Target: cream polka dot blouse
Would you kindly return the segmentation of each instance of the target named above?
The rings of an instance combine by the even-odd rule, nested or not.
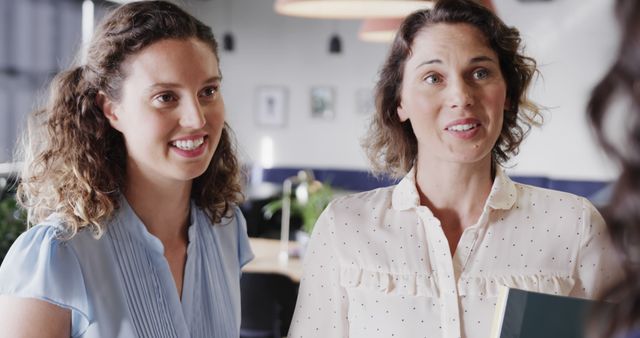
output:
[[[428,208],[420,205],[415,182],[415,171],[411,170],[398,185],[352,195],[335,200],[325,211],[316,224],[304,261],[304,272],[289,337],[353,338],[396,337],[486,338],[489,334],[499,285],[503,285],[540,292],[587,298],[593,298],[620,274],[602,217],[586,199],[571,194],[514,183],[499,169],[492,188],[478,223],[465,229],[453,257],[439,222]]]

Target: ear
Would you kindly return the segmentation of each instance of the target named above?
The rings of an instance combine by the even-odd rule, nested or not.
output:
[[[408,120],[409,119],[408,112],[403,108],[401,104],[397,107],[397,113],[399,118],[401,122],[404,122]]]
[[[110,99],[108,97],[104,92],[101,91],[100,90],[96,96],[96,102],[109,122],[111,126],[117,130],[119,130],[119,122],[120,122],[118,117],[119,113],[116,104]]]

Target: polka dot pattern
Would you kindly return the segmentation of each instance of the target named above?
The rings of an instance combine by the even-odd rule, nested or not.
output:
[[[464,230],[453,258],[439,221],[427,207],[420,206],[413,169],[398,185],[348,196],[334,201],[317,221],[304,262],[304,273],[289,337],[373,337],[483,338],[488,336],[500,285],[547,293],[593,298],[620,274],[602,217],[587,200],[570,194],[514,183],[499,169],[483,212],[476,224]]]

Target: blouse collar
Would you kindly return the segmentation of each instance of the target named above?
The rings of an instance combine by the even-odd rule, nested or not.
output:
[[[506,175],[501,167],[497,166],[496,170],[496,174],[491,191],[487,199],[485,207],[487,206],[493,209],[510,209],[514,204],[516,200],[516,188],[514,182]],[[392,207],[396,210],[400,211],[418,207],[420,204],[420,198],[417,190],[416,181],[416,170],[414,166],[396,186],[393,191],[392,198]]]
[[[129,233],[134,238],[144,244],[148,248],[160,254],[164,254],[164,247],[161,241],[154,235],[150,233],[142,221],[135,212],[124,196],[121,196],[117,216],[119,226]],[[197,218],[195,214],[197,211],[192,201],[190,204],[190,225],[188,229],[189,241],[191,242],[194,235],[196,220]]]

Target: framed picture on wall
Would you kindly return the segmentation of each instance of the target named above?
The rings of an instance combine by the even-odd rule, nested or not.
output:
[[[311,106],[311,115],[313,118],[326,119],[333,119],[335,115],[335,97],[334,88],[327,86],[317,86],[311,88],[310,96],[311,96],[310,104]]]
[[[256,104],[255,117],[257,125],[280,127],[285,126],[286,122],[287,90],[284,86],[261,86],[256,89]]]

